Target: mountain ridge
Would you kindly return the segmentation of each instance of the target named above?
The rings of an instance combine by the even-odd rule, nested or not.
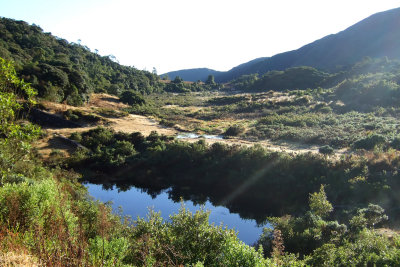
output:
[[[291,67],[300,66],[309,66],[326,71],[330,71],[337,70],[345,66],[353,64],[365,57],[379,57],[400,58],[400,8],[397,8],[376,13],[362,20],[335,34],[330,34],[303,46],[297,49],[277,54],[271,57],[261,57],[239,65],[226,72],[215,73],[215,80],[219,82],[225,82],[240,77],[241,75],[258,73],[262,75],[271,70],[283,70]],[[166,74],[175,73],[181,74],[183,79],[186,77],[201,79],[202,77],[196,75],[196,69],[187,69],[168,73]]]

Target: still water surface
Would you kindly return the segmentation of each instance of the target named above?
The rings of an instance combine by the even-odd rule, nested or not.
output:
[[[108,190],[103,189],[102,185],[90,184],[85,184],[91,196],[103,202],[112,201],[114,210],[121,206],[125,215],[130,215],[134,220],[137,216],[144,217],[148,214],[148,208],[153,208],[156,212],[161,211],[161,216],[166,220],[168,220],[170,215],[178,212],[181,204],[173,201],[168,198],[168,192],[163,192],[153,199],[150,195],[134,187],[126,191],[120,191],[115,188]],[[247,244],[252,245],[258,238],[262,231],[262,227],[258,227],[255,220],[245,220],[240,218],[238,214],[230,213],[227,208],[220,206],[213,206],[208,200],[205,204],[205,209],[211,211],[210,216],[210,223],[214,223],[218,225],[222,224],[230,229],[233,229],[238,232],[238,237]],[[202,207],[198,205],[195,205],[190,201],[185,201],[186,208],[193,212],[194,212]]]
[[[186,138],[193,139],[197,138],[212,139],[216,139],[220,140],[224,138],[223,137],[222,135],[211,135],[203,134],[205,135],[200,135],[193,133],[181,133],[176,136],[177,139],[188,139]]]

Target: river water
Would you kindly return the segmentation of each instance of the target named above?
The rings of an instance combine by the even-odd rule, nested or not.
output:
[[[168,198],[168,192],[163,192],[154,198],[139,189],[133,187],[129,190],[125,191],[120,191],[115,188],[106,191],[101,185],[91,184],[85,184],[91,196],[103,202],[112,201],[112,205],[114,210],[121,206],[125,215],[130,215],[134,220],[138,216],[143,218],[146,217],[149,208],[153,208],[156,212],[161,211],[161,216],[166,220],[168,220],[170,215],[179,211],[181,204]],[[205,209],[211,211],[210,216],[210,223],[214,223],[218,225],[222,224],[230,229],[233,229],[238,232],[238,237],[248,245],[252,245],[258,238],[262,231],[262,227],[258,227],[255,220],[244,220],[237,214],[230,213],[227,208],[220,206],[213,206],[208,200],[205,204]],[[190,201],[186,201],[185,206],[192,212],[199,210],[201,206],[195,205]]]

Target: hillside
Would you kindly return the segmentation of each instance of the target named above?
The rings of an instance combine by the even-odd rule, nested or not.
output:
[[[65,101],[70,104],[79,105],[87,101],[91,92],[105,92],[117,95],[124,91],[139,91],[148,93],[159,90],[163,87],[157,75],[131,67],[120,65],[113,56],[101,56],[93,52],[88,48],[79,44],[72,43],[44,32],[40,27],[20,21],[0,17],[0,57],[14,61],[18,75],[37,89],[39,96],[52,101],[61,102]]]
[[[327,71],[334,71],[352,64],[361,60],[366,56],[374,58],[382,57],[395,58],[400,58],[400,8],[396,8],[388,11],[377,13],[336,34],[332,34],[304,46],[296,50],[286,52],[270,57],[259,58],[235,67],[228,71],[215,75],[216,82],[226,82],[236,78],[242,75],[255,73],[262,74],[272,70],[283,70],[291,67],[300,66],[309,66]],[[196,75],[198,70],[185,70],[185,74],[195,80],[202,78]]]

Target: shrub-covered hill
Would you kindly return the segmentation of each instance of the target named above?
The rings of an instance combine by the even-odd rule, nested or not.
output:
[[[288,90],[293,90],[318,89],[322,92],[322,88],[327,89],[325,93],[325,101],[340,101],[346,104],[346,109],[355,110],[370,111],[378,107],[398,107],[399,100],[400,72],[400,60],[390,60],[386,57],[382,58],[374,59],[367,57],[361,61],[340,72],[332,74],[325,73],[311,67],[297,67],[289,68],[283,71],[270,71],[260,77],[256,74],[252,75],[244,75],[235,80],[230,83],[231,87],[244,91],[253,92],[261,92],[271,90],[279,91]]]
[[[66,101],[70,104],[78,105],[87,100],[91,92],[107,92],[113,94],[118,94],[125,90],[146,92],[147,93],[159,90],[162,86],[157,75],[130,67],[121,65],[114,61],[113,56],[101,56],[96,53],[91,52],[89,48],[75,43],[70,43],[65,40],[44,32],[40,27],[20,21],[0,17],[0,57],[14,61],[19,76],[32,85],[38,92],[40,97],[59,102]]]
[[[232,85],[237,88],[244,90],[257,91],[263,91],[274,90],[279,91],[287,89],[299,89],[316,88],[322,85],[327,78],[331,76],[327,73],[322,72],[314,68],[310,67],[302,66],[304,67],[295,67],[287,69],[283,71],[272,71],[268,72],[259,78],[258,79],[258,75],[244,75],[233,81],[232,80]]]

